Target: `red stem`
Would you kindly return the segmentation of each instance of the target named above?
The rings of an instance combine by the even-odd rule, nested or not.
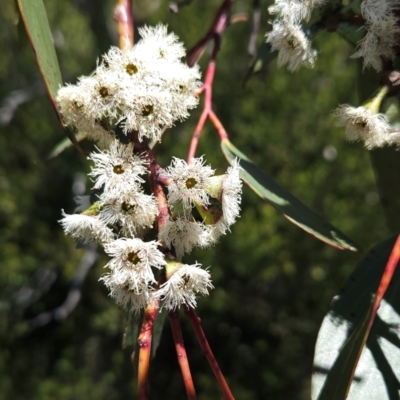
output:
[[[384,270],[379,286],[375,295],[374,300],[371,320],[370,321],[369,328],[371,328],[375,317],[379,308],[379,306],[392,280],[394,274],[398,265],[400,257],[400,235],[399,235],[394,245],[388,261]]]
[[[158,164],[153,152],[145,141],[140,142],[138,138],[138,133],[134,130],[131,134],[130,141],[134,142],[134,150],[135,154],[139,155],[146,160],[148,164],[149,178],[152,192],[156,198],[159,212],[158,219],[158,228],[160,229],[168,221],[169,217],[169,211],[168,204],[163,188],[158,179],[160,169],[160,165]]]
[[[399,263],[400,255],[400,234],[397,238],[392,250],[388,261],[383,272],[378,288],[376,292],[369,311],[369,319],[367,329],[365,330],[363,339],[358,351],[357,357],[354,363],[351,374],[351,379],[349,379],[345,398],[347,398],[360,357],[363,349],[367,341],[375,319],[378,310],[382,300],[392,280],[394,274]]]
[[[222,3],[215,16],[212,24],[206,35],[188,52],[188,65],[191,66],[200,58],[204,51],[206,43],[211,40],[215,41],[210,61],[208,65],[205,81],[202,89],[205,93],[205,98],[203,111],[201,115],[191,140],[187,159],[188,165],[195,154],[205,122],[209,117],[212,121],[215,127],[218,120],[218,126],[217,130],[221,139],[227,139],[227,134],[221,123],[216,116],[212,109],[212,91],[216,65],[216,58],[220,49],[221,35],[226,28],[228,23],[230,10],[233,0],[224,0]]]
[[[119,43],[121,50],[130,49],[134,46],[134,34],[132,12],[132,0],[119,0],[114,12],[114,18],[118,25]]]
[[[204,107],[201,115],[195,130],[190,144],[189,151],[187,159],[188,165],[191,161],[191,160],[195,155],[199,140],[205,123],[209,115],[212,110],[212,87],[215,74],[216,64],[216,59],[211,59],[208,66],[207,70],[204,84],[201,91],[204,91],[205,95]]]
[[[155,320],[158,313],[159,304],[159,300],[155,300],[151,305],[147,306],[144,317],[143,322],[138,339],[139,349],[138,374],[138,400],[148,400],[148,381],[150,362],[152,337]]]
[[[201,319],[197,316],[193,308],[191,308],[184,306],[185,312],[189,319],[196,336],[201,348],[209,363],[219,384],[222,391],[224,400],[234,400],[234,396],[233,396],[225,379],[219,366],[209,345],[206,337],[200,323]]]
[[[211,110],[208,116],[211,121],[216,129],[218,134],[219,134],[221,142],[222,141],[228,139],[228,135],[224,127],[221,122],[217,116],[214,111]]]
[[[178,311],[170,311],[169,314],[170,321],[174,339],[177,356],[183,378],[184,383],[188,399],[191,400],[196,400],[197,398],[194,385],[191,374],[186,352],[183,339],[179,317]]]

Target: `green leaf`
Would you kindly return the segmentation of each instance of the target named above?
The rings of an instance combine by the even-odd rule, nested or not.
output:
[[[347,40],[352,44],[356,45],[365,36],[366,30],[364,27],[356,26],[356,25],[345,22],[341,22],[337,24],[336,28],[336,32]]]
[[[42,0],[18,0],[18,4],[28,37],[34,51],[37,62],[51,100],[55,105],[55,98],[59,87],[62,83],[62,79],[49,24],[45,8]]]
[[[137,345],[138,345],[137,341],[139,334],[143,321],[143,312],[139,313],[128,312],[127,322],[123,339],[123,348],[130,346],[135,346],[135,353],[138,350]],[[151,357],[154,358],[156,354],[161,338],[167,312],[163,308],[157,315],[154,325],[153,330],[152,338]]]
[[[261,45],[257,48],[257,54],[251,64],[247,71],[246,75],[244,79],[243,86],[245,86],[248,81],[256,74],[258,73],[267,65],[277,56],[277,51],[271,52],[271,45],[263,41]]]
[[[292,195],[280,186],[259,168],[233,145],[229,140],[226,139],[220,142],[222,150],[225,156],[230,163],[236,158],[238,158],[242,169],[240,173],[243,180],[252,190],[278,210],[283,213],[285,217],[308,233],[328,244],[339,249],[345,249],[353,251],[357,250],[355,244],[342,233],[314,212]]]
[[[123,339],[122,347],[125,348],[129,346],[137,346],[137,340],[142,322],[143,318],[143,312],[138,313],[134,312],[128,312],[127,322]]]
[[[344,400],[349,387],[351,385],[347,400],[390,400],[398,397],[400,386],[398,375],[400,368],[400,332],[398,328],[400,324],[400,298],[398,294],[400,289],[400,271],[396,268],[371,327],[373,298],[379,287],[387,285],[384,274],[396,237],[383,242],[374,247],[357,267],[334,298],[331,309],[323,321],[317,340],[314,361],[314,373],[312,381],[312,400]]]
[[[42,0],[17,0],[18,5],[20,12],[26,31],[37,61],[38,66],[47,90],[51,102],[55,110],[61,124],[67,135],[78,151],[84,154],[74,134],[64,126],[59,113],[55,99],[57,94],[58,89],[62,83],[62,78],[58,61],[49,24],[46,11]]]
[[[151,357],[154,358],[156,354],[161,338],[164,325],[167,314],[167,311],[163,308],[157,315],[154,325],[153,332],[152,342],[151,353]]]
[[[369,320],[372,314],[372,303],[370,308],[360,323],[347,340],[341,349],[338,357],[333,365],[330,369],[328,374],[317,400],[333,400],[346,399],[348,391],[353,379],[354,371],[365,343],[365,338],[368,333]]]
[[[71,147],[72,143],[70,139],[66,138],[61,141],[52,149],[47,158],[50,159],[57,157],[59,155],[65,150],[70,147]],[[83,132],[79,132],[75,135],[78,142],[79,142],[83,140],[87,137],[87,134]]]

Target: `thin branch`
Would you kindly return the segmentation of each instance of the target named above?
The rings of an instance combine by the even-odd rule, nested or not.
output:
[[[229,20],[229,16],[230,10],[233,0],[224,0],[219,8],[216,13],[213,21],[211,26],[207,32],[187,53],[187,64],[191,67],[197,62],[198,62],[203,53],[204,53],[205,47],[209,41],[213,40],[215,41],[217,37],[220,37],[227,26]]]
[[[254,0],[253,3],[253,9],[252,30],[250,36],[247,50],[249,55],[252,56],[252,60],[254,60],[257,55],[256,45],[257,43],[257,39],[260,27],[261,11],[260,4],[260,0]]]
[[[169,317],[173,334],[177,356],[183,378],[187,396],[189,400],[196,400],[197,398],[191,374],[186,352],[182,334],[178,311],[169,311]]]
[[[138,400],[148,400],[148,382],[151,353],[151,345],[155,320],[157,316],[160,301],[158,299],[146,308],[142,325],[138,339],[139,350],[138,371]]]
[[[214,60],[210,60],[209,64],[207,69],[205,81],[202,89],[205,95],[204,107],[201,115],[192,137],[187,158],[187,162],[190,163],[191,159],[194,157],[203,128],[206,121],[212,108],[212,86],[215,73],[216,64]]]
[[[159,229],[166,224],[169,218],[169,211],[168,204],[163,188],[158,179],[159,172],[161,168],[156,159],[153,152],[149,147],[146,141],[139,141],[137,132],[131,132],[131,140],[134,144],[134,152],[139,155],[143,159],[147,161],[147,166],[149,173],[149,178],[152,192],[156,198],[159,212],[158,219],[158,227]]]
[[[190,5],[193,1],[194,0],[182,0],[178,2],[170,2],[169,5],[169,10],[174,13],[178,13],[178,12],[181,7]]]
[[[114,18],[118,25],[119,45],[122,50],[127,49],[131,49],[134,44],[134,31],[132,13],[132,5],[131,0],[119,0],[114,12]]]
[[[213,40],[214,44],[213,49],[207,69],[205,80],[202,90],[204,93],[205,98],[203,110],[193,135],[191,141],[187,158],[187,162],[190,163],[191,159],[195,156],[196,151],[205,122],[209,118],[211,114],[215,115],[212,109],[212,92],[216,66],[216,59],[220,49],[221,37],[222,34],[226,28],[229,21],[230,8],[233,0],[224,0],[222,3],[215,16],[212,24],[205,36],[188,52],[188,65],[191,66],[199,59],[204,51],[206,45],[209,40]],[[227,138],[226,130],[224,138]]]
[[[184,307],[185,312],[188,317],[200,346],[210,365],[219,384],[222,391],[224,400],[234,400],[234,398],[225,379],[219,366],[209,345],[206,337],[200,323],[201,321],[199,317],[196,314],[193,308]]]
[[[213,124],[216,129],[218,134],[219,134],[221,142],[222,140],[228,139],[228,135],[222,123],[214,112],[214,111],[211,110],[209,114],[209,118],[210,120]]]
[[[64,319],[75,309],[81,298],[81,287],[89,271],[93,266],[97,260],[98,256],[96,245],[92,244],[87,249],[84,254],[73,278],[70,287],[67,297],[63,304],[54,309],[40,314],[34,318],[28,321],[30,329],[33,330],[43,326],[53,321],[58,321]]]

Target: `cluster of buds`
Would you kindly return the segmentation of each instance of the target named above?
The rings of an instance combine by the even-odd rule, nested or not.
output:
[[[204,163],[203,158],[193,159],[190,164],[175,157],[169,167],[150,171],[148,158],[137,150],[131,140],[120,141],[112,129],[120,126],[129,139],[132,132],[138,140],[160,140],[162,127],[187,116],[188,110],[196,105],[199,73],[197,67],[189,68],[179,60],[186,54],[182,44],[162,26],[141,29],[142,40],[131,50],[121,51],[112,47],[91,77],[80,77],[79,84],[60,88],[57,99],[60,111],[66,123],[86,132],[98,145],[97,150],[88,155],[94,166],[89,174],[94,183],[93,189],[97,192],[97,201],[78,213],[70,215],[64,213],[60,222],[66,232],[84,245],[95,240],[111,258],[106,267],[109,271],[101,278],[118,304],[131,311],[138,311],[159,300],[164,308],[172,310],[184,304],[191,307],[196,306],[196,294],[206,295],[212,287],[210,273],[199,264],[187,265],[181,262],[182,256],[196,246],[207,247],[215,243],[220,235],[226,233],[239,215],[241,191],[239,166],[236,162],[222,176],[214,176],[214,171]],[[159,224],[158,237],[154,237],[153,227],[160,213],[159,204],[154,195],[144,193],[144,176],[150,172],[157,175],[153,178],[168,188],[169,217]],[[192,214],[195,208],[199,214]]]
[[[278,57],[277,62],[279,67],[288,64],[288,69],[292,72],[296,70],[302,65],[308,68],[313,68],[317,52],[311,46],[311,42],[302,27],[302,22],[307,22],[310,18],[313,9],[321,4],[325,3],[325,0],[312,0],[308,1],[298,0],[276,0],[274,5],[269,7],[270,14],[278,14],[278,18],[273,23],[272,31],[266,34],[266,42],[271,44],[271,51],[278,51]]]

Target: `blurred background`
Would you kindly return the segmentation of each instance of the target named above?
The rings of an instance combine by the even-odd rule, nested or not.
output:
[[[230,134],[232,142],[283,186],[359,244],[360,253],[335,250],[303,232],[245,187],[243,195],[242,215],[230,233],[213,249],[192,252],[184,261],[210,266],[215,289],[198,303],[198,313],[210,343],[237,400],[273,399],[309,399],[314,345],[320,324],[342,282],[356,266],[365,251],[388,236],[368,155],[360,144],[346,144],[343,129],[335,128],[330,113],[339,103],[358,104],[356,89],[356,62],[348,58],[354,49],[336,34],[321,31],[312,42],[319,54],[314,70],[301,69],[292,74],[272,63],[242,87],[250,59],[247,49],[252,26],[252,1],[235,0],[232,13],[246,13],[249,21],[233,24],[226,30],[218,58],[214,89],[214,108]],[[73,239],[65,236],[58,222],[62,209],[71,214],[75,207],[74,197],[90,192],[91,182],[85,178],[90,166],[84,157],[71,147],[55,158],[48,159],[49,153],[64,137],[47,97],[30,47],[13,2],[6,2],[0,9],[0,35],[2,46],[0,67],[0,399],[26,400],[123,399],[135,397],[135,381],[131,358],[132,348],[121,348],[126,316],[109,297],[106,288],[98,280],[108,259],[91,247],[77,249]],[[46,6],[64,81],[74,83],[80,75],[87,75],[95,68],[97,59],[112,45],[119,45],[112,15],[115,2],[107,0],[45,0]],[[190,48],[206,32],[221,1],[195,0],[175,13],[170,12],[168,0],[133,0],[136,25],[164,23]],[[185,393],[175,354],[171,332],[167,320],[157,355],[151,365],[150,389],[151,399],[185,399]],[[190,363],[199,399],[219,399],[220,395],[215,379],[194,338],[188,322],[183,318],[182,324]],[[186,159],[189,141],[201,111],[200,106],[188,120],[169,130],[156,151],[160,164],[167,167],[172,155]],[[205,154],[209,163],[221,172],[227,169],[227,163],[219,150],[219,140],[211,125],[206,125],[197,155]],[[268,2],[261,1],[261,26],[257,40],[259,45],[269,27]],[[204,72],[207,64],[207,52],[199,64]]]

